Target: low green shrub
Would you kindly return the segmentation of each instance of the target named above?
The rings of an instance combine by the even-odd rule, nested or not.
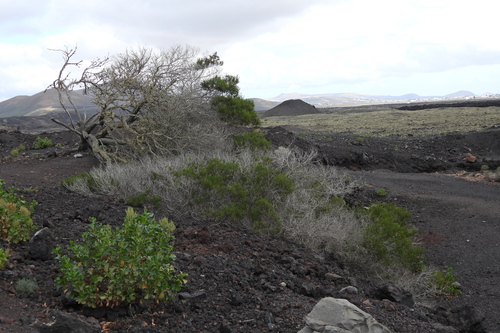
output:
[[[438,288],[439,294],[444,295],[456,295],[461,293],[455,277],[454,278],[453,270],[450,266],[445,272],[436,270],[433,275],[433,282]]]
[[[382,188],[379,188],[375,190],[375,192],[378,196],[383,197],[387,196],[387,194],[388,194],[386,190]]]
[[[8,259],[9,253],[9,249],[6,249],[0,248],[0,268],[2,268],[4,266]]]
[[[134,207],[145,207],[146,203],[150,203],[156,208],[158,208],[162,198],[158,196],[155,196],[151,195],[151,191],[152,190],[148,189],[147,190],[134,196],[129,197],[126,201],[126,204],[131,206]]]
[[[247,147],[253,150],[259,149],[262,150],[269,150],[271,146],[270,142],[265,138],[264,134],[257,130],[252,130],[254,131],[247,132],[241,135],[237,135],[233,138],[237,148]]]
[[[6,189],[4,180],[0,179],[0,239],[10,242],[15,243],[29,239],[31,232],[35,230],[36,228],[33,224],[31,217],[30,217],[36,203],[35,201],[31,202],[26,202],[22,196],[16,194],[15,188]]]
[[[413,244],[418,230],[408,225],[412,215],[405,209],[389,203],[377,203],[372,205],[362,212],[372,221],[366,227],[362,242],[362,246],[379,261],[383,264],[390,267],[400,266],[417,273],[423,269],[423,259],[424,247]]]
[[[35,280],[26,278],[22,278],[16,282],[15,289],[18,294],[23,295],[30,295],[34,293],[38,288],[38,285]]]
[[[163,218],[159,223],[154,219],[152,214],[145,212],[137,215],[131,207],[127,211],[123,226],[114,230],[108,225],[99,224],[93,218],[88,232],[83,234],[83,244],[78,244],[72,241],[68,247],[69,255],[65,255],[60,247],[55,248],[56,259],[60,264],[61,275],[55,279],[58,286],[64,290],[68,295],[79,303],[91,307],[114,307],[147,302],[145,301],[161,302],[171,300],[184,284],[186,275],[182,273],[176,274],[171,263],[176,258],[173,254],[172,236],[173,224]]]
[[[52,146],[53,144],[52,142],[48,137],[42,138],[39,136],[38,136],[35,141],[33,145],[34,149],[44,149]]]
[[[16,149],[12,149],[10,152],[10,155],[13,157],[17,157],[19,154],[19,149],[15,148]]]
[[[225,162],[217,158],[213,158],[204,163],[192,163],[187,167],[174,172],[175,176],[188,178],[196,182],[200,189],[193,199],[193,204],[202,205],[206,203],[204,212],[206,216],[220,220],[235,223],[245,220],[249,220],[254,231],[276,233],[280,231],[281,227],[280,219],[275,209],[274,204],[281,201],[294,190],[294,182],[287,174],[272,167],[270,158],[257,158],[258,162],[252,164],[247,168],[242,168],[237,162]]]

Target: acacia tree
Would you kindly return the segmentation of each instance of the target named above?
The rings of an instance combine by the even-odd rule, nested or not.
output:
[[[107,164],[114,160],[122,161],[143,155],[177,153],[189,150],[201,150],[225,143],[225,123],[249,125],[257,125],[259,121],[253,107],[253,102],[239,97],[238,78],[233,76],[219,76],[223,63],[216,53],[199,59],[197,48],[177,46],[158,53],[146,48],[125,52],[114,57],[94,60],[83,70],[78,78],[70,78],[69,68],[73,66],[80,67],[83,62],[73,62],[72,57],[76,54],[76,49],[62,50],[64,62],[58,77],[49,87],[58,90],[61,105],[68,118],[66,123],[53,118],[53,121],[76,133],[80,139],[80,149],[90,149],[101,162]],[[92,101],[97,107],[97,113],[88,115],[71,101],[71,92],[77,88],[92,96]],[[227,113],[230,108],[238,109]],[[253,117],[247,115],[253,113]]]

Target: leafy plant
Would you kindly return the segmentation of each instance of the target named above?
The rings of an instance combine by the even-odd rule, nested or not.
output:
[[[24,278],[17,281],[15,287],[17,293],[21,295],[28,295],[32,294],[38,289],[38,285],[35,280],[26,278]]]
[[[379,188],[375,190],[375,192],[377,195],[382,197],[387,196],[387,192],[386,190],[382,188]]]
[[[456,295],[462,293],[453,274],[453,270],[450,266],[445,272],[436,270],[433,276],[433,282],[438,286],[439,292],[443,295]]]
[[[224,162],[217,158],[213,158],[204,163],[192,163],[187,167],[175,172],[175,176],[190,178],[199,184],[200,190],[193,199],[196,204],[205,204],[205,213],[208,217],[235,223],[246,219],[250,221],[254,230],[258,232],[268,231],[272,233],[280,232],[281,222],[272,203],[281,201],[294,190],[294,181],[283,172],[272,167],[270,158],[263,158],[258,162],[250,165],[248,169],[241,168],[236,162]]]
[[[68,247],[69,255],[65,255],[60,247],[55,248],[56,259],[60,264],[61,276],[57,277],[55,281],[68,295],[79,303],[91,307],[97,307],[106,306],[111,307],[122,306],[149,301],[159,302],[171,300],[185,282],[186,274],[180,273],[176,274],[171,263],[175,258],[171,242],[174,238],[171,233],[173,224],[164,219],[157,223],[152,214],[145,212],[139,215],[130,208],[126,212],[126,216],[123,226],[114,230],[108,225],[99,224],[93,218],[88,232],[83,234],[83,244],[78,244],[72,241]]]
[[[48,137],[42,138],[39,136],[37,136],[33,145],[34,148],[37,149],[44,149],[52,146],[53,144],[52,142]]]
[[[4,266],[8,259],[9,253],[9,249],[6,249],[0,248],[0,268],[2,268]]]
[[[367,249],[369,253],[373,254],[377,260],[388,266],[401,266],[415,272],[421,271],[423,267],[423,258],[424,248],[414,244],[414,240],[418,231],[413,227],[408,226],[411,214],[406,210],[393,204],[385,203],[377,203],[372,205],[364,212],[371,220],[365,230],[362,245]]]
[[[29,203],[24,200],[22,196],[17,195],[14,188],[6,189],[5,186],[4,180],[0,179],[0,239],[15,243],[26,240],[29,238],[31,232],[36,228],[33,224],[30,216],[36,204],[35,201]]]
[[[254,131],[247,132],[241,135],[234,136],[234,142],[237,147],[248,147],[252,149],[257,149],[268,150],[271,146],[270,142],[266,139],[262,133],[256,130],[252,130]]]

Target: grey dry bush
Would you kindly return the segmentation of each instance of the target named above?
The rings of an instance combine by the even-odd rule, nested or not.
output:
[[[258,151],[247,149],[237,152],[226,150],[211,151],[204,154],[185,154],[168,158],[149,158],[126,164],[114,164],[110,166],[96,169],[91,172],[93,188],[89,188],[85,179],[74,181],[68,188],[87,195],[102,194],[117,197],[125,200],[146,192],[155,197],[161,197],[160,206],[175,216],[189,216],[201,220],[208,217],[203,213],[227,203],[211,199],[203,202],[194,202],[201,187],[193,178],[179,176],[175,174],[190,164],[201,165],[214,158],[223,162],[237,164],[241,170],[250,170],[255,163],[257,156],[269,158],[274,168],[282,171],[294,182],[294,189],[283,201],[283,197],[274,192],[267,193],[266,198],[272,204],[281,223],[281,234],[288,238],[306,245],[316,250],[341,251],[348,240],[359,232],[360,225],[353,212],[331,198],[340,197],[352,191],[355,182],[335,168],[311,163],[316,156],[314,152],[306,153],[296,152],[286,148],[280,148],[274,151]]]

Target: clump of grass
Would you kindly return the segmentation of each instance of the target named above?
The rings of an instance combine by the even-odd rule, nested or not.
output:
[[[24,144],[20,144],[19,146],[11,150],[10,154],[12,155],[10,156],[16,157],[18,156],[20,152],[22,152],[26,150],[26,148]]]
[[[65,179],[61,180],[61,185],[62,187],[75,189],[80,188],[84,188],[88,189],[92,192],[98,188],[98,187],[94,178],[90,173],[80,173],[82,174],[74,175],[70,176]]]
[[[387,196],[387,194],[388,194],[386,190],[382,188],[379,188],[375,190],[375,192],[378,196],[383,197]]]
[[[27,296],[32,294],[38,289],[38,285],[36,281],[32,279],[24,278],[22,278],[16,282],[15,288],[16,292],[20,295]]]
[[[433,282],[437,285],[439,294],[444,296],[451,295],[456,295],[461,293],[459,285],[453,273],[453,269],[451,267],[444,271],[435,270],[433,276]]]
[[[47,137],[43,138],[39,136],[38,136],[33,144],[34,149],[43,149],[51,147],[53,145],[52,141],[48,138]]]

